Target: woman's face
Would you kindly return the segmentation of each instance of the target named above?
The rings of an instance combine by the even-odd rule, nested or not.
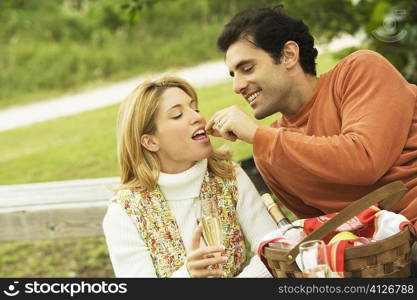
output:
[[[186,170],[192,166],[198,161],[211,155],[213,150],[210,140],[204,129],[206,122],[197,109],[197,103],[187,94],[181,89],[176,87],[172,87],[165,90],[162,95],[156,115],[155,120],[157,131],[151,137],[156,146],[156,153],[161,163],[161,171],[165,173],[178,173]]]

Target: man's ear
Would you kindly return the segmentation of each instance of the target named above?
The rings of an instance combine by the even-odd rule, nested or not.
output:
[[[158,141],[155,136],[147,134],[145,134],[141,136],[141,143],[143,147],[152,152],[156,152],[159,151],[159,145]]]
[[[284,45],[282,52],[281,61],[286,67],[287,69],[291,69],[292,68],[298,63],[299,59],[299,47],[297,43],[293,41],[287,41]]]

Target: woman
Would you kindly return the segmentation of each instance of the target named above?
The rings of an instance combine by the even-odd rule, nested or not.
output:
[[[197,94],[189,84],[178,78],[163,78],[153,82],[146,82],[137,87],[121,105],[118,118],[118,151],[121,174],[121,186],[108,208],[103,224],[105,236],[116,277],[270,277],[269,273],[259,258],[255,255],[258,242],[265,234],[275,229],[276,225],[264,207],[254,186],[242,169],[231,161],[231,155],[225,151],[214,150],[205,129],[205,121],[197,108]],[[200,199],[215,195],[224,235],[223,247],[206,247],[200,239],[202,230],[201,225],[197,226],[196,217],[200,208]],[[250,243],[251,249],[246,245],[245,240]],[[222,256],[215,256],[220,251]]]

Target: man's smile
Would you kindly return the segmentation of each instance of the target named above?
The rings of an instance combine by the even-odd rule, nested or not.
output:
[[[245,94],[244,96],[250,105],[259,95],[260,95],[261,91],[262,90],[256,90],[256,91]]]

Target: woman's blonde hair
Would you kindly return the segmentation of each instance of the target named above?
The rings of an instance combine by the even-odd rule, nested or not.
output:
[[[176,87],[181,89],[194,100],[197,100],[197,94],[190,84],[180,78],[172,77],[165,77],[157,80],[145,82],[136,87],[123,102],[120,107],[118,115],[117,137],[118,157],[119,161],[121,185],[116,190],[126,189],[142,191],[147,191],[152,190],[156,187],[160,172],[160,162],[156,154],[143,147],[141,143],[141,136],[145,134],[155,134],[157,130],[155,119],[161,97],[164,91],[169,88]],[[234,174],[234,167],[231,158],[230,150],[224,149],[215,149],[213,153],[208,159],[208,167],[210,171],[219,176],[226,178],[232,178]]]

